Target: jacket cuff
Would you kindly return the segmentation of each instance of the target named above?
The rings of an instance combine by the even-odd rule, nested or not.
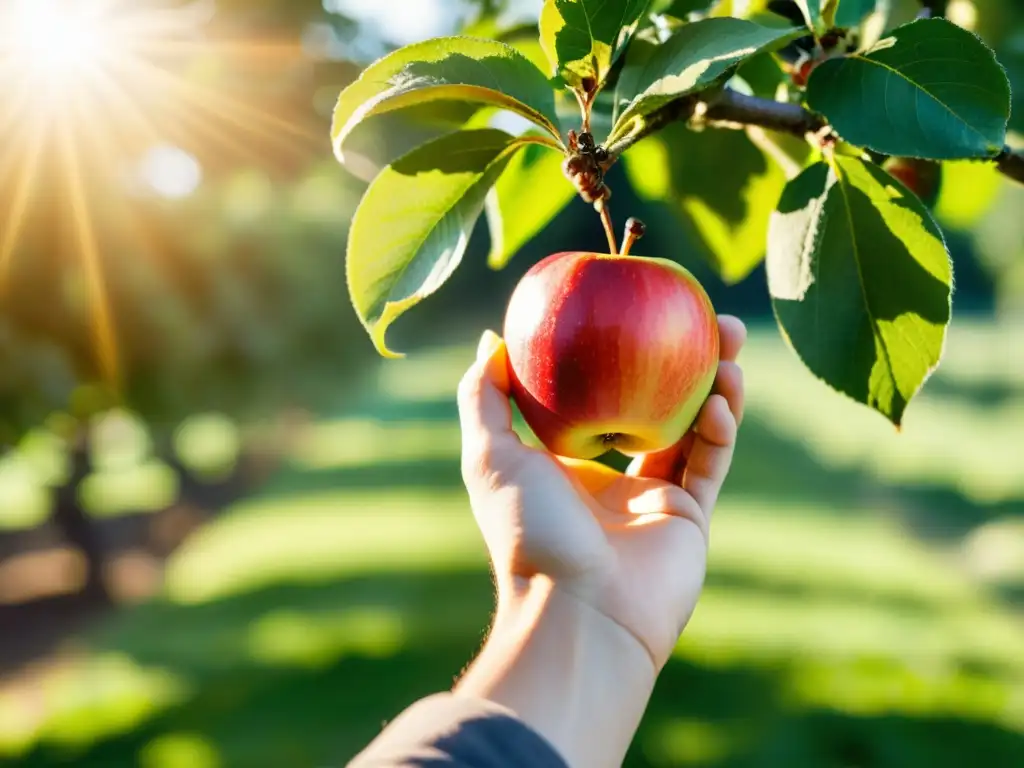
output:
[[[490,701],[448,693],[439,693],[422,699],[409,707],[387,726],[371,744],[348,764],[348,768],[411,768],[447,766],[451,768],[511,768],[521,766],[533,768],[568,768],[567,764],[547,740],[516,717],[513,712]]]

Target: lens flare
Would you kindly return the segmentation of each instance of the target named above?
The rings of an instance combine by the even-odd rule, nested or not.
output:
[[[15,0],[9,11],[10,17],[3,26],[8,55],[20,63],[23,73],[37,85],[44,85],[58,91],[68,87],[77,79],[77,73],[100,66],[106,52],[116,49],[115,41],[109,38],[101,17],[94,13],[89,13],[86,6],[76,5],[65,7],[51,0]]]
[[[323,152],[323,136],[293,116],[261,101],[259,90],[237,85],[284,72],[301,71],[310,64],[299,38],[234,37],[216,26],[216,3],[201,0],[0,0],[0,82],[5,85],[0,104],[0,303],[0,316],[14,307],[10,267],[32,227],[43,226],[68,234],[67,243],[49,238],[50,247],[69,250],[58,255],[63,269],[73,270],[87,290],[96,370],[113,386],[121,385],[117,327],[132,319],[115,317],[107,297],[106,274],[117,267],[113,260],[125,250],[104,248],[105,234],[121,242],[138,242],[137,252],[152,252],[160,239],[138,223],[137,198],[125,191],[125,180],[146,171],[156,150],[189,158],[214,157],[218,163],[233,157],[247,163],[312,157]],[[171,198],[195,193],[203,174],[198,164],[173,187]],[[225,78],[210,73],[232,73]]]

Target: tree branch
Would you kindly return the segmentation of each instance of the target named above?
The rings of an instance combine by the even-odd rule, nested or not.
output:
[[[823,139],[832,131],[824,117],[801,106],[744,94],[729,88],[724,88],[713,95],[702,99],[695,95],[678,99],[653,112],[631,132],[607,147],[610,158],[609,165],[631,146],[673,122],[699,120],[721,127],[742,128],[752,126],[805,138],[813,135]],[[1024,154],[1005,147],[1001,153],[992,159],[1000,173],[1024,185]]]
[[[648,136],[658,132],[670,123],[677,122],[686,122],[691,119],[698,102],[695,97],[689,96],[672,101],[648,115],[645,119],[626,135],[606,146],[609,157],[606,166],[612,165],[619,156],[632,146]]]
[[[1014,152],[1008,145],[995,159],[998,170],[1004,175],[1024,185],[1024,155],[1020,152]]]
[[[752,125],[767,129],[803,137],[809,134],[817,134],[827,127],[827,122],[823,117],[800,106],[748,95],[726,88],[721,91],[718,97],[709,102],[704,117],[707,121],[719,123],[731,123],[743,126]]]
[[[735,127],[756,126],[801,137],[819,132],[828,125],[822,117],[800,106],[744,94],[729,88],[723,88],[709,98],[704,94],[685,97],[669,103],[650,114],[632,131],[607,147],[610,156],[616,158],[630,147],[644,138],[659,131],[670,123],[680,121],[687,122],[696,118],[725,127]]]

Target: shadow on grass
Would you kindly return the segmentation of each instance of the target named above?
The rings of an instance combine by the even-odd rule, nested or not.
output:
[[[93,651],[121,654],[143,667],[166,671],[185,683],[185,698],[118,732],[115,716],[105,733],[77,752],[46,741],[11,765],[33,768],[73,765],[88,768],[208,766],[201,760],[153,761],[151,750],[176,734],[189,734],[229,768],[316,768],[343,764],[379,730],[381,724],[421,695],[448,688],[480,643],[492,609],[491,581],[483,570],[371,575],[323,584],[283,584],[197,606],[152,603],[124,610],[84,637]],[[625,767],[695,765],[712,767],[788,768],[792,766],[882,768],[1022,765],[1024,736],[987,721],[894,710],[886,715],[861,715],[850,712],[807,707],[791,699],[791,682],[806,661],[795,656],[772,665],[736,661],[710,666],[673,658],[662,676]],[[1024,512],[1022,504],[978,505],[951,489],[884,484],[867,472],[825,466],[805,444],[782,436],[751,413],[744,425],[726,493],[775,504],[792,502],[825,516],[881,508],[900,516],[909,530],[922,537],[955,540],[989,519]],[[262,501],[331,489],[373,490],[402,488],[461,489],[457,455],[397,463],[280,472],[260,495]],[[763,599],[832,597],[855,610],[865,599],[901,615],[924,615],[933,608],[902,595],[866,596],[851,588],[813,583],[764,583],[747,573],[714,570],[708,586]],[[458,417],[453,401],[390,402],[374,415],[384,421],[452,421]],[[999,670],[977,667],[975,672],[997,676]],[[82,713],[81,719],[94,723],[103,717]],[[900,701],[915,705],[910,691]]]
[[[822,514],[848,514],[855,506],[867,510],[882,508],[901,517],[909,531],[923,539],[944,543],[953,543],[991,519],[1024,514],[1024,500],[979,505],[953,488],[911,483],[889,484],[861,469],[832,467],[821,462],[807,445],[779,433],[752,412],[744,422],[725,493],[773,503],[793,503]],[[374,463],[305,471],[292,468],[281,473],[266,489],[266,495],[275,496],[308,491],[344,488],[366,490],[414,486],[432,489],[461,487],[461,480],[457,456],[438,456],[410,461],[391,463]],[[388,402],[370,416],[384,422],[458,420],[455,405],[447,400],[413,402]],[[611,454],[602,460],[619,469],[624,469],[629,459]]]
[[[459,417],[457,405],[453,394],[452,398],[448,399],[428,400],[385,400],[375,410],[374,417],[384,422],[400,423],[406,421],[457,422]]]
[[[373,490],[412,487],[428,490],[455,489],[463,487],[458,459],[452,458],[435,458],[401,462],[382,463],[312,470],[291,469],[283,472],[261,491],[260,500],[291,497],[296,493],[314,493],[336,489]]]
[[[937,375],[928,381],[929,395],[965,402],[975,407],[986,408],[1000,407],[1020,398],[1024,393],[1021,387],[1008,382],[986,380],[974,381],[955,380],[948,376]]]
[[[104,734],[87,747],[73,751],[51,744],[40,745],[16,762],[22,768],[48,768],[61,765],[96,768],[159,764],[147,759],[159,745],[184,734],[230,768],[313,768],[341,766],[377,733],[381,725],[417,698],[448,687],[479,646],[492,608],[490,577],[482,569],[435,573],[388,574],[313,585],[281,585],[199,606],[154,603],[126,611],[87,639],[94,651],[124,654],[143,667],[165,670],[187,683],[187,696],[124,732]],[[664,670],[625,767],[692,764],[706,766],[856,766],[860,768],[957,767],[964,765],[1011,766],[1024,752],[1024,736],[983,721],[901,714],[873,717],[802,708],[789,698],[789,682],[804,660],[794,657],[773,666],[737,662],[710,667],[676,657]],[[187,760],[165,765],[207,765]]]
[[[935,611],[934,604],[911,595],[891,593],[867,593],[853,585],[834,583],[823,584],[809,579],[798,581],[781,581],[773,580],[770,584],[746,571],[741,571],[713,563],[705,579],[705,587],[722,591],[763,593],[766,600],[797,599],[808,601],[828,599],[847,605],[869,604],[875,607],[896,612],[905,617],[923,617]]]
[[[1004,601],[1021,609],[1024,609],[1024,580],[1017,583],[1006,584],[995,587],[995,591]]]

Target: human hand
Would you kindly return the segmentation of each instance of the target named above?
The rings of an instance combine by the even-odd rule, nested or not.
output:
[[[462,469],[474,514],[490,554],[499,591],[499,603],[524,592],[536,577],[545,577],[556,589],[588,606],[629,633],[640,644],[657,671],[666,663],[697,603],[705,576],[710,520],[723,483],[730,467],[738,428],[743,416],[743,378],[736,359],[746,337],[745,326],[736,317],[720,316],[721,360],[713,390],[689,433],[669,450],[636,458],[623,474],[595,462],[570,460],[524,444],[512,428],[506,348],[500,338],[489,331],[481,341],[477,360],[459,384],[459,404],[463,438]]]
[[[595,462],[570,460],[524,444],[513,430],[507,355],[502,340],[492,333],[482,338],[477,359],[459,385],[459,404],[463,438],[462,471],[475,517],[491,556],[499,602],[487,644],[454,688],[457,694],[484,698],[506,708],[547,739],[571,766],[599,768],[621,765],[657,678],[694,609],[704,581],[711,515],[730,464],[743,408],[743,377],[735,360],[745,339],[745,328],[737,318],[720,317],[721,360],[713,391],[688,434],[666,451],[637,458],[623,474]]]

